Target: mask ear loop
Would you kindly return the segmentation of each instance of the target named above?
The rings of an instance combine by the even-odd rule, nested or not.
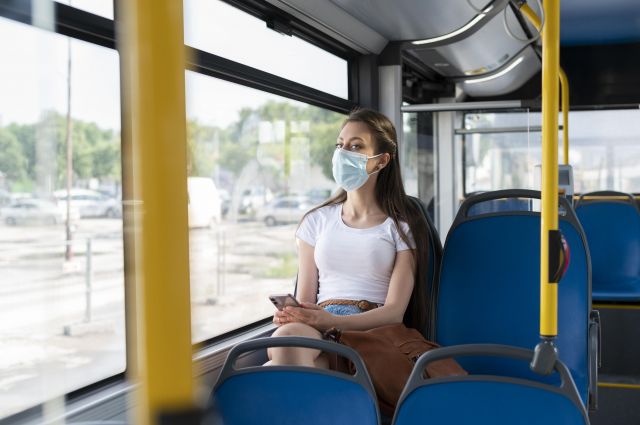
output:
[[[386,167],[381,167],[383,168],[378,168],[378,169],[370,173],[368,173],[368,176],[370,176],[374,174],[379,173],[383,169]],[[372,159],[378,157],[385,154],[384,153],[384,152],[367,158],[368,159]],[[376,167],[379,167],[379,163],[378,166]]]

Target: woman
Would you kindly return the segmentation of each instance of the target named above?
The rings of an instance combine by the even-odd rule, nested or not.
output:
[[[428,239],[427,224],[422,214],[406,195],[401,178],[395,127],[386,116],[367,108],[353,111],[343,124],[332,160],[334,178],[342,188],[338,194],[305,215],[296,233],[299,257],[298,288],[297,296],[302,307],[287,307],[282,311],[276,311],[273,321],[278,327],[273,336],[298,336],[322,338],[322,332],[332,327],[348,330],[365,330],[404,321],[407,326],[422,330],[426,322],[426,297],[424,283],[426,278]],[[329,368],[328,358],[317,350],[299,348],[279,347],[268,350],[271,365],[296,365]]]

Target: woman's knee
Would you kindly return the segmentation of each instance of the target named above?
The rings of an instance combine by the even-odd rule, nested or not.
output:
[[[288,364],[292,365],[315,366],[315,361],[320,353],[320,350],[292,347],[271,347],[267,350],[269,359],[271,360],[270,364],[277,365]],[[305,324],[299,323],[290,323],[279,327],[272,336],[276,337],[297,336],[315,338],[321,339],[321,333],[313,328]]]
[[[315,338],[321,338],[320,332],[314,328],[308,325],[301,323],[287,323],[277,328],[271,336],[299,336]]]

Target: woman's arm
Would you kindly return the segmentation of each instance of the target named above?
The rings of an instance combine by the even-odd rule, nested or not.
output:
[[[384,306],[359,314],[344,316],[333,315],[325,311],[315,304],[315,292],[313,297],[314,302],[310,303],[303,299],[305,308],[286,307],[285,312],[291,315],[291,321],[299,321],[307,324],[321,331],[334,327],[344,330],[366,330],[385,325],[402,322],[407,307],[410,299],[414,284],[416,266],[411,250],[405,250],[397,253],[388,291]]]
[[[296,239],[298,247],[298,274],[297,295],[297,299],[302,302],[311,303],[315,304],[317,300],[318,282],[318,270],[315,263],[314,254],[314,247],[299,239]]]
[[[317,300],[318,280],[318,271],[315,263],[314,254],[314,247],[299,239],[296,239],[298,250],[298,265],[297,288],[296,299],[301,302],[310,305],[315,305]],[[273,323],[277,326],[294,321],[287,312],[277,310],[274,314]]]

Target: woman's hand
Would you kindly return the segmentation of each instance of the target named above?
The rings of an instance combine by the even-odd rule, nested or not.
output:
[[[276,310],[273,317],[273,323],[278,327],[282,326],[284,324],[289,323],[294,321],[289,315],[289,314],[283,311],[277,310]]]
[[[329,313],[319,306],[313,303],[300,302],[302,307],[293,307],[289,306],[285,308],[283,312],[286,316],[282,318],[281,324],[292,322],[297,322],[304,323],[322,332],[334,326],[334,322],[335,316]]]

